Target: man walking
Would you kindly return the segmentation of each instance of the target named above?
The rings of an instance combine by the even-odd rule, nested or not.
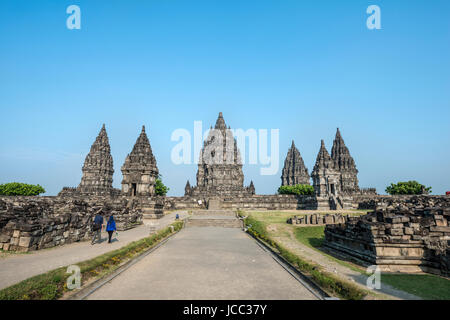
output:
[[[97,240],[101,241],[101,233],[103,225],[103,218],[100,214],[100,210],[95,216],[93,224],[92,229],[94,233],[91,245],[94,245],[96,241]]]

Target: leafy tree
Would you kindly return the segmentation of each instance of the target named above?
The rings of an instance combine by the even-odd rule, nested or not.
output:
[[[392,195],[417,195],[431,192],[432,187],[426,187],[416,181],[410,181],[406,182],[398,182],[397,184],[391,183],[391,185],[387,187],[385,191],[389,194]]]
[[[165,196],[167,193],[169,189],[169,188],[163,184],[161,179],[159,177],[156,181],[155,187],[155,191],[156,195]]]
[[[280,186],[278,190],[279,195],[280,194],[285,194],[304,195],[314,195],[314,190],[313,186],[309,185],[296,184],[298,185],[290,186]]]
[[[13,183],[8,183],[0,185],[0,195],[15,196],[35,196],[45,192],[45,190],[42,186],[38,185],[34,185],[22,183],[12,182]]]

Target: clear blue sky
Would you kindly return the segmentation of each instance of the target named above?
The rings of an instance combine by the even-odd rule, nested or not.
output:
[[[0,8],[0,183],[18,181],[44,185],[50,195],[56,194],[63,186],[77,186],[81,177],[81,165],[102,124],[106,123],[115,165],[114,186],[120,187],[121,177],[120,168],[144,124],[165,183],[171,188],[170,195],[183,195],[186,179],[195,184],[196,165],[174,165],[169,158],[174,143],[170,139],[172,131],[178,128],[192,129],[194,120],[202,120],[205,128],[213,124],[219,111],[223,111],[226,123],[236,128],[280,128],[280,170],[275,176],[260,176],[258,165],[244,165],[245,183],[254,180],[257,193],[274,193],[280,184],[281,165],[293,138],[311,172],[322,138],[330,151],[335,132],[338,126],[360,172],[360,187],[376,187],[380,193],[392,182],[414,179],[433,187],[434,193],[441,194],[450,189],[450,0],[389,1],[211,0],[207,1],[181,0],[126,0],[47,1],[1,0]],[[80,5],[82,14],[82,30],[67,30],[66,25],[66,8],[72,4]],[[371,3],[381,6],[382,30],[367,30],[366,25],[366,9]]]

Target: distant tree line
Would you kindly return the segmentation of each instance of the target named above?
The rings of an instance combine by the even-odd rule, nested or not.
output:
[[[44,188],[38,184],[38,185],[25,184],[25,183],[12,182],[12,183],[1,184],[0,187],[0,195],[13,196],[36,196],[38,195],[46,192]]]

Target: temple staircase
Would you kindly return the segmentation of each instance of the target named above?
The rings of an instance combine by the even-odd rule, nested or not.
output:
[[[197,210],[193,211],[192,215],[186,221],[186,227],[214,227],[237,228],[242,228],[242,221],[237,218],[236,213],[230,210],[223,210],[216,209],[212,210]]]

